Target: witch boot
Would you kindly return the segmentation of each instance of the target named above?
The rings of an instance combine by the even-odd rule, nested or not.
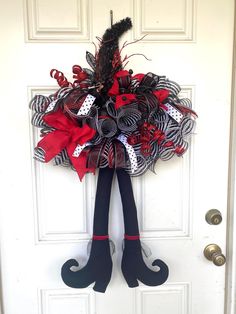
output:
[[[85,267],[77,271],[72,271],[70,267],[79,265],[75,259],[70,259],[62,266],[61,273],[62,278],[65,284],[73,288],[84,288],[95,282],[93,289],[98,292],[105,292],[111,278],[112,268],[112,261],[111,257],[108,230],[109,207],[112,181],[114,170],[109,168],[99,169],[95,204],[93,228],[93,236],[90,255],[89,259]]]
[[[168,267],[162,260],[156,259],[152,264],[153,266],[157,266],[161,269],[158,271],[154,271],[149,268],[145,263],[143,259],[142,253],[142,249],[140,240],[137,213],[133,192],[131,180],[129,175],[124,169],[116,170],[120,192],[122,201],[125,229],[124,249],[123,254],[121,268],[125,279],[129,287],[136,287],[139,285],[138,280],[144,284],[150,286],[157,286],[163,284],[167,280],[169,272]]]

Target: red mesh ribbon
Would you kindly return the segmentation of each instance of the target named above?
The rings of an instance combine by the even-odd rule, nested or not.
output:
[[[81,181],[86,172],[94,172],[96,169],[86,168],[87,156],[87,152],[82,152],[79,158],[72,157],[77,144],[82,145],[84,144],[94,137],[96,131],[87,125],[86,124],[82,127],[79,127],[76,122],[66,117],[64,113],[60,109],[59,111],[45,115],[43,118],[44,122],[51,127],[55,128],[55,130],[45,135],[43,139],[38,143],[37,148],[41,148],[45,153],[44,158],[46,163],[48,162],[64,149],[66,149],[70,159],[79,176]]]
[[[122,84],[122,78],[129,76],[127,77],[131,76],[130,75],[128,71],[127,70],[123,70],[121,71],[120,71],[116,73],[115,74],[113,78],[113,84],[109,91],[108,90],[108,95],[111,96],[115,96],[119,94],[120,94],[120,86],[121,88],[120,84],[121,82]],[[120,81],[120,83],[118,82]]]
[[[159,89],[161,90],[157,90],[152,93],[156,96],[160,103],[161,103],[166,99],[167,99],[169,95],[169,91],[165,89]]]

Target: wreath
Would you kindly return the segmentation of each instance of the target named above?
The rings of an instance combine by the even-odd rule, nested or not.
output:
[[[109,204],[113,173],[117,174],[124,212],[125,234],[125,242],[122,263],[122,271],[129,286],[134,287],[138,285],[138,280],[147,285],[159,285],[166,281],[168,274],[168,267],[162,260],[155,260],[152,265],[161,267],[157,273],[146,266],[142,254],[142,246],[140,241],[136,209],[130,177],[144,174],[148,169],[154,171],[157,160],[168,160],[175,156],[182,156],[188,148],[188,138],[192,134],[195,124],[196,113],[191,109],[191,101],[186,98],[180,98],[179,94],[181,90],[180,86],[166,77],[149,72],[145,74],[141,73],[134,74],[133,70],[126,70],[129,56],[121,57],[121,52],[129,44],[125,43],[119,50],[119,37],[133,26],[129,17],[115,24],[105,32],[94,55],[86,51],[86,59],[90,69],[75,64],[72,69],[73,75],[73,82],[69,82],[62,72],[55,69],[51,70],[50,74],[57,82],[60,88],[50,96],[37,95],[31,100],[30,107],[34,112],[32,118],[32,125],[41,128],[42,138],[35,147],[34,154],[35,159],[46,163],[54,159],[54,165],[62,165],[69,166],[77,172],[81,181],[87,172],[94,172],[99,167],[99,173],[95,205],[93,236],[90,255],[87,265],[79,271],[72,271],[71,266],[78,266],[78,262],[73,259],[66,262],[62,267],[62,279],[69,286],[76,288],[83,288],[95,282],[94,291],[104,292],[111,278],[112,264],[108,231],[108,222]]]

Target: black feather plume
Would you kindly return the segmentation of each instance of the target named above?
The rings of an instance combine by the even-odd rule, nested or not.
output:
[[[106,92],[109,88],[111,84],[113,74],[122,68],[121,60],[116,64],[115,69],[113,62],[115,54],[119,55],[119,38],[128,30],[132,27],[131,19],[128,17],[116,23],[110,28],[106,30],[103,36],[100,48],[97,55],[96,74],[97,80],[103,83],[104,87],[102,92]]]

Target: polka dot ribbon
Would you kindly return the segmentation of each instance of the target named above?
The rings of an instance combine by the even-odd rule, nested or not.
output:
[[[75,157],[79,157],[80,154],[84,148],[90,144],[88,141],[87,143],[86,143],[82,145],[80,145],[78,144],[74,151],[72,156]]]
[[[120,134],[117,139],[121,142],[122,142],[125,147],[129,157],[131,165],[131,172],[134,173],[136,169],[137,171],[138,166],[137,157],[133,148],[127,141],[127,137],[125,135],[121,134]]]
[[[95,97],[90,94],[88,94],[85,99],[83,103],[77,113],[77,115],[87,115],[89,111],[95,100]]]
[[[45,113],[49,113],[49,112],[53,111],[53,110],[55,107],[57,103],[58,99],[54,100],[48,105],[48,106],[45,112]]]
[[[166,107],[166,111],[173,119],[179,123],[180,123],[183,117],[183,114],[178,110],[171,105],[172,104],[166,103],[164,106]]]

